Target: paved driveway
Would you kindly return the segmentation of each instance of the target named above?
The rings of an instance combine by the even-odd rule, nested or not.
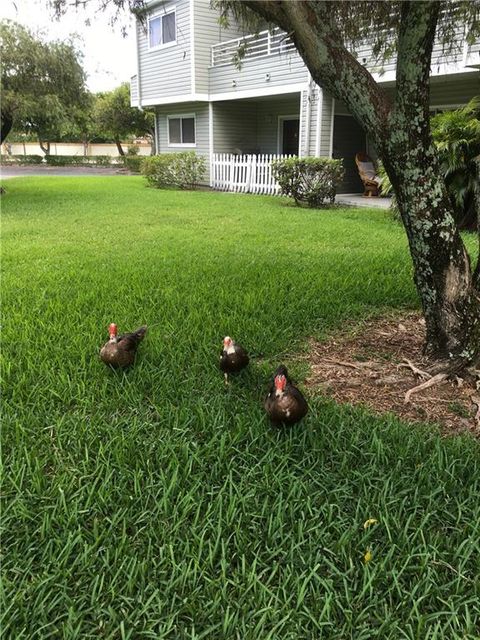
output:
[[[41,165],[15,166],[4,165],[0,167],[0,175],[2,179],[7,179],[16,177],[29,176],[39,177],[50,176],[66,176],[70,177],[93,176],[133,175],[129,171],[123,168],[101,167],[57,167]]]

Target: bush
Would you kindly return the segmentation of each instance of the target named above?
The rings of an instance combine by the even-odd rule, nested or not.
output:
[[[133,144],[128,146],[127,153],[128,156],[137,156],[139,153],[139,146],[135,144]]]
[[[137,173],[141,172],[142,165],[144,158],[140,156],[131,155],[124,157],[124,163],[126,167],[132,172]]]
[[[105,155],[89,156],[77,156],[55,155],[44,156],[48,165],[55,166],[116,166],[123,163],[123,158],[119,156],[118,157]]]
[[[77,156],[55,155],[46,155],[45,159],[48,165],[55,166],[80,165],[84,163],[86,159],[82,156]]]
[[[39,155],[1,155],[1,164],[41,164],[43,160],[43,156]]]
[[[455,211],[456,220],[460,228],[473,231],[477,229],[478,205],[480,198],[480,167],[477,163],[480,156],[480,96],[471,100],[465,107],[452,111],[447,111],[434,116],[431,121],[432,134],[439,156],[441,169],[443,173],[448,193]]]
[[[295,158],[276,160],[272,164],[272,169],[281,189],[282,194],[293,197],[297,205],[303,203],[311,207],[321,207],[334,201],[337,189],[344,175],[343,161],[339,159],[333,159],[322,157]]]
[[[92,164],[96,166],[113,166],[122,163],[122,157],[120,156],[96,155],[98,156],[89,156],[89,164]]]
[[[184,152],[163,154],[155,156],[150,156],[144,158],[140,169],[150,185],[157,188],[172,187],[176,187],[182,189],[192,189],[202,181],[205,175],[206,167],[205,158],[192,151],[190,152]]]

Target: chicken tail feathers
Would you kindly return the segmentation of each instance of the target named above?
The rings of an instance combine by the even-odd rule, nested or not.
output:
[[[138,342],[142,341],[145,336],[147,332],[147,325],[143,325],[134,332],[133,333]]]

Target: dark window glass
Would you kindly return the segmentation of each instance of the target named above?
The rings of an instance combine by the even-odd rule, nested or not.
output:
[[[170,13],[162,16],[162,40],[163,44],[175,41],[176,37],[175,13]]]
[[[187,143],[195,143],[195,122],[194,118],[182,118],[182,142],[186,144]]]
[[[169,127],[169,144],[176,144],[181,143],[181,122],[179,118],[168,119]]]

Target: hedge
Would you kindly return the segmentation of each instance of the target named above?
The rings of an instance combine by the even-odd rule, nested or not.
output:
[[[206,170],[206,163],[205,158],[192,151],[188,152],[171,153],[145,157],[141,165],[141,170],[150,185],[157,188],[172,187],[176,187],[182,189],[193,189],[203,180]]]
[[[315,157],[299,158],[295,157],[272,162],[272,167],[274,175],[279,184],[282,194],[293,197],[297,205],[303,203],[311,207],[320,207],[334,202],[337,189],[344,175],[343,161],[339,159],[333,159],[325,157]]]

